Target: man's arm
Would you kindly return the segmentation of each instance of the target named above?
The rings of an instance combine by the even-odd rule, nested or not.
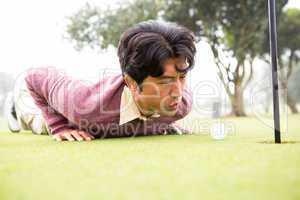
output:
[[[73,99],[79,98],[79,102],[84,95],[76,94],[77,89],[84,93],[88,92],[86,87],[84,87],[81,81],[72,79],[71,77],[66,76],[66,74],[52,67],[48,67],[46,68],[34,68],[29,70],[25,78],[26,83],[29,91],[34,100],[36,105],[42,110],[42,113],[50,130],[53,135],[54,139],[60,141],[65,139],[70,141],[77,140],[90,140],[94,138],[93,136],[85,132],[77,130],[74,130],[71,123],[76,121],[76,115],[74,111],[76,104]]]

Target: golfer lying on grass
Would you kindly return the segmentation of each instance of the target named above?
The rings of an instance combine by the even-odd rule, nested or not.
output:
[[[83,81],[77,80],[52,67],[42,68],[35,68],[28,71],[24,78],[25,84],[25,89],[17,89],[13,97],[8,98],[7,103],[9,110],[7,117],[11,131],[20,132],[20,126],[24,129],[28,129],[35,133],[49,133],[55,140],[60,141],[64,140],[73,141],[91,140],[95,138],[99,138],[161,134],[182,134],[186,131],[173,123],[186,116],[192,108],[192,97],[190,91],[185,87],[186,73],[193,68],[195,52],[194,36],[188,29],[172,23],[153,21],[146,21],[138,24],[122,33],[118,47],[118,54],[122,75],[108,76],[91,86]],[[19,99],[26,102],[26,98],[33,98],[36,114],[29,114],[24,111],[24,105],[20,107]],[[25,98],[26,91],[30,92]],[[14,118],[18,123],[13,123]]]

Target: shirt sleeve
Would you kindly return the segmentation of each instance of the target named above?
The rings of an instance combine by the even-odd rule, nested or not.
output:
[[[81,97],[85,95],[81,92],[86,92],[84,85],[81,81],[75,80],[68,76],[64,72],[52,67],[46,67],[44,68],[33,68],[28,71],[25,80],[29,91],[34,100],[35,103],[41,110],[46,122],[49,127],[51,134],[55,134],[64,130],[73,129],[76,119],[75,109],[77,101],[81,101]],[[76,90],[79,88],[81,90]],[[74,97],[78,97],[77,99]]]

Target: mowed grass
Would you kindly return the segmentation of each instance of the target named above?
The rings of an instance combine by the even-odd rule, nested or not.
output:
[[[204,124],[195,135],[150,136],[146,137],[108,139],[87,142],[55,142],[48,136],[39,136],[26,132],[18,134],[12,134],[5,130],[0,133],[0,200],[12,200],[17,199],[26,200],[81,199],[85,200],[114,199],[171,199],[237,199],[242,200],[251,199],[300,199],[300,115],[288,116],[288,133],[283,134],[283,141],[289,141],[289,143],[281,144],[272,144],[273,138],[273,131],[255,118],[227,118],[222,120],[234,125],[235,131],[223,141],[216,141],[212,139],[204,127],[208,120],[192,120],[189,125]]]

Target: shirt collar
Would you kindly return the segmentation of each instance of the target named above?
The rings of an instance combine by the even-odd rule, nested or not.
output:
[[[127,86],[125,85],[121,96],[120,111],[120,118],[119,125],[122,125],[133,120],[138,118],[144,121],[147,120],[160,117],[160,115],[156,113],[152,115],[149,117],[143,116],[139,110],[134,100],[131,92]]]

